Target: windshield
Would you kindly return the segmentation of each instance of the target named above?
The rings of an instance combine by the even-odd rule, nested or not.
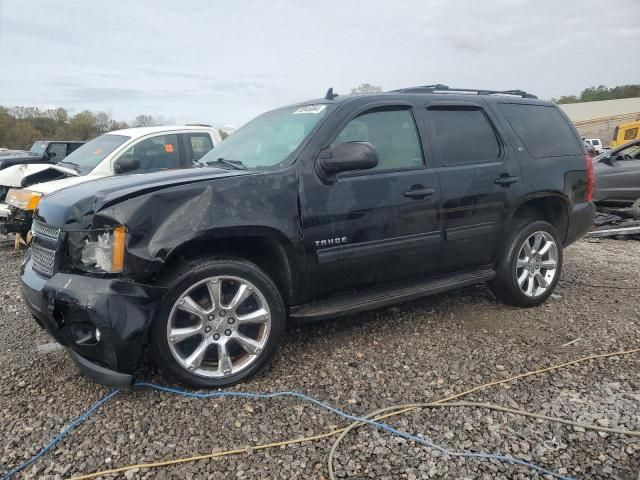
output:
[[[222,158],[227,161],[241,162],[242,166],[248,168],[259,168],[281,166],[282,162],[305,140],[321,118],[325,116],[328,105],[322,104],[282,109],[266,113],[252,120],[230,136],[199,160],[203,164],[224,165],[216,160]]]
[[[38,141],[32,145],[32,146],[29,151],[34,154],[40,155],[44,154],[46,147],[46,142]]]
[[[612,155],[615,160],[635,160],[640,159],[640,144],[636,144],[627,147],[616,152]]]
[[[71,164],[76,167],[83,173],[87,173],[97,166],[100,162],[117,148],[126,142],[131,137],[120,135],[104,134],[81,146],[66,157],[60,164]]]

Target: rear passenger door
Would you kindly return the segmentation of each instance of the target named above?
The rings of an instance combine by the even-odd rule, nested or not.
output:
[[[509,204],[517,197],[520,186],[520,167],[513,153],[502,138],[482,99],[477,101],[451,102],[435,101],[428,103],[424,112],[441,182],[444,223],[444,240],[439,270],[443,272],[464,269],[492,263],[502,230]]]

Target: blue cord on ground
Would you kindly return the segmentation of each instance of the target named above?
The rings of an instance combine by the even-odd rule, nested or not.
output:
[[[229,397],[259,400],[278,398],[296,398],[316,405],[324,409],[354,422],[360,422],[371,425],[379,429],[437,450],[447,455],[473,458],[490,459],[525,466],[540,473],[547,474],[562,480],[576,480],[571,477],[564,476],[536,465],[514,457],[501,455],[467,451],[456,452],[435,444],[425,439],[394,428],[387,424],[349,414],[343,411],[304,394],[296,392],[284,391],[272,393],[257,393],[218,391],[204,393],[192,392],[145,382],[138,382],[133,387],[142,388],[149,388],[186,397],[204,399]]]
[[[30,459],[22,464],[9,471],[2,476],[2,480],[8,480],[14,475],[25,469],[46,453],[57,443],[72,430],[86,420],[102,406],[117,394],[120,392],[117,389],[112,391],[100,399],[72,422],[64,429],[48,444]]]
[[[261,400],[279,398],[294,398],[308,402],[353,422],[361,422],[424,446],[432,448],[450,456],[454,456],[495,460],[506,463],[521,465],[540,473],[549,475],[562,480],[575,480],[571,477],[564,476],[531,463],[514,457],[502,455],[468,451],[457,452],[435,444],[426,439],[394,428],[387,424],[349,414],[343,411],[304,394],[296,392],[284,391],[272,393],[261,393],[218,391],[203,393],[188,391],[145,382],[137,382],[132,388],[143,388],[152,389],[167,393],[192,398],[205,399],[229,397],[256,400]],[[1,479],[7,480],[33,463],[48,451],[74,428],[83,422],[117,394],[120,390],[113,390],[95,403],[87,410],[70,424],[47,445],[29,460],[9,471]]]

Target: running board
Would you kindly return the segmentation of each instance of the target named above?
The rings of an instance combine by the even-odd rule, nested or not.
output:
[[[496,274],[493,269],[486,268],[429,279],[376,288],[357,293],[335,297],[290,308],[290,317],[302,319],[312,319],[316,320],[344,315],[377,308],[392,304],[410,300],[488,281],[494,278]]]

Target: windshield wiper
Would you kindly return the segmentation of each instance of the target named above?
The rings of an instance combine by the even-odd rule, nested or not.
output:
[[[227,159],[221,157],[216,160],[207,162],[207,165],[217,165],[215,164],[227,166],[237,170],[247,170],[247,168],[241,161],[237,160],[233,160]]]

